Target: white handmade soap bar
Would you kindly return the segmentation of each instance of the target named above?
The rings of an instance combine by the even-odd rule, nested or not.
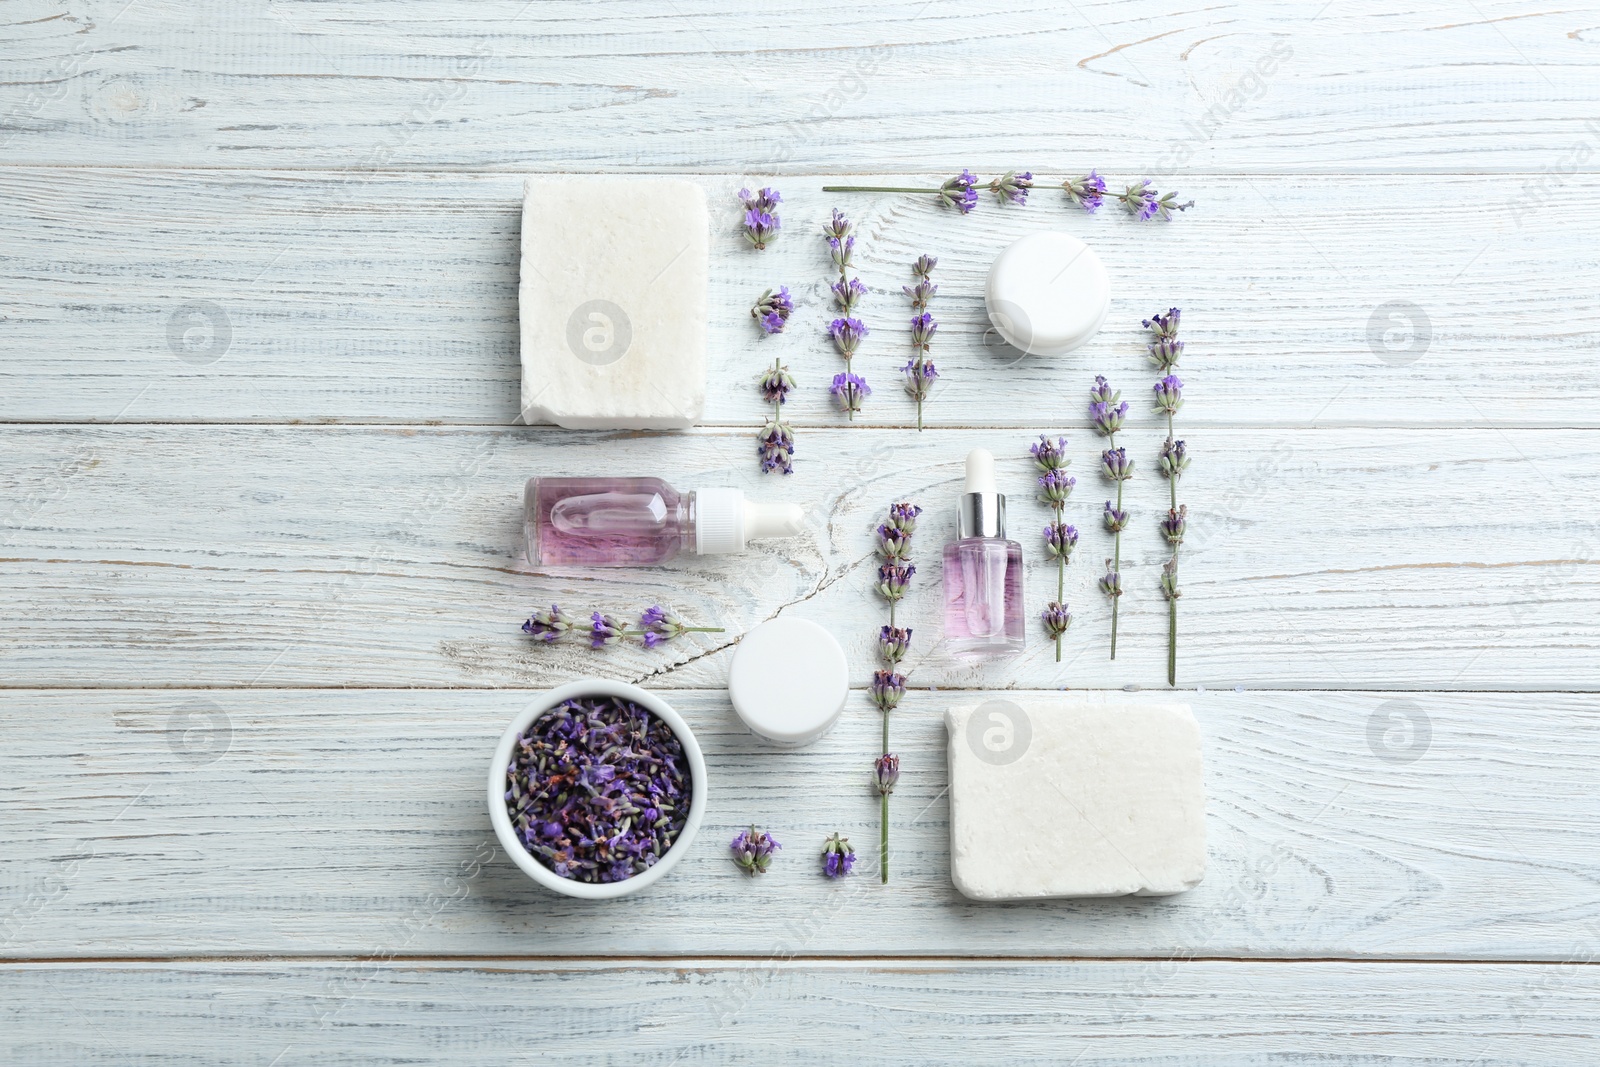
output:
[[[952,875],[957,889],[968,898],[983,900],[1173,894],[1193,888],[1204,876],[1206,858],[1201,746],[1198,726],[1187,705],[1108,705],[1076,700],[998,700],[948,710]]]
[[[521,410],[524,423],[551,422],[571,428],[666,429],[693,427],[701,418],[705,402],[709,229],[705,193],[698,185],[682,180],[554,177],[527,180],[523,210],[520,303],[522,381]]]

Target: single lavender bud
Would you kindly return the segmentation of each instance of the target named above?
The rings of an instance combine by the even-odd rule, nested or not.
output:
[[[759,382],[759,386],[764,400],[770,404],[781,404],[786,402],[788,393],[796,388],[796,383],[784,365],[776,364],[764,373]]]
[[[863,378],[853,373],[841,372],[833,378],[830,391],[837,399],[842,409],[852,414],[860,412],[862,400],[872,392]]]
[[[875,762],[875,774],[877,791],[881,795],[886,796],[892,794],[898,781],[900,770],[900,761],[897,755],[890,753],[884,753]]]
[[[1101,435],[1110,436],[1121,430],[1128,408],[1128,403],[1124,401],[1115,405],[1105,401],[1092,401],[1089,408],[1089,416],[1095,428]]]
[[[851,266],[854,243],[853,235],[843,238],[829,238],[827,242],[829,248],[830,258],[837,269],[842,272]]]
[[[1134,461],[1128,457],[1125,448],[1106,449],[1102,454],[1102,470],[1106,477],[1113,481],[1126,481],[1132,477],[1134,470]]]
[[[572,627],[572,619],[562,613],[557,605],[552,604],[548,611],[536,610],[522,626],[524,632],[545,643],[553,643],[561,639]]]
[[[930,314],[924,312],[912,318],[911,323],[912,343],[926,350],[938,329],[937,323]]]
[[[770,472],[776,470],[784,474],[793,474],[792,460],[795,450],[793,433],[789,424],[781,420],[773,419],[765,424],[758,436],[758,453],[761,457],[761,466],[763,471]]]
[[[1063,182],[1063,187],[1072,202],[1092,214],[1102,206],[1106,186],[1103,178],[1093,168],[1088,174],[1075,180],[1071,179]]]
[[[1065,437],[1058,437],[1054,443],[1045,435],[1041,434],[1039,442],[1030,446],[1030,451],[1039,470],[1044,471],[1059,470],[1069,465],[1070,461],[1065,454],[1068,442]]]
[[[845,315],[849,315],[867,292],[866,287],[857,279],[852,278],[847,281],[843,279],[835,283],[830,287],[839,308]]]
[[[1177,558],[1171,558],[1163,566],[1163,571],[1160,580],[1161,589],[1166,600],[1174,601],[1181,596],[1177,583]]]
[[[1072,617],[1066,605],[1052,600],[1041,614],[1041,619],[1047,634],[1052,640],[1059,639],[1066,631],[1070,625]]]
[[[612,616],[596,611],[591,614],[590,643],[592,648],[599,649],[619,642],[627,627]]]
[[[1044,537],[1048,555],[1053,559],[1069,557],[1079,538],[1078,532],[1071,524],[1061,523],[1050,523],[1044,529]]]
[[[842,317],[832,320],[828,329],[829,334],[841,355],[848,359],[853,357],[862,339],[870,333],[869,329],[858,319],[850,317]]]
[[[1104,506],[1103,517],[1105,525],[1109,532],[1119,533],[1126,527],[1128,519],[1128,513],[1113,506],[1112,502],[1106,501]]]
[[[1026,204],[1028,193],[1034,184],[1031,172],[1008,172],[1001,177],[992,180],[989,189],[1001,203],[1011,202],[1020,206]]]
[[[853,229],[853,224],[839,209],[833,209],[831,221],[824,226],[824,233],[830,239],[830,246],[833,241],[842,241],[849,237]]]
[[[937,265],[937,258],[923,253],[914,263],[912,269],[915,276],[926,279]]]
[[[1186,530],[1187,505],[1180,505],[1178,509],[1169,511],[1166,517],[1161,520],[1160,525],[1161,530],[1168,543],[1175,546],[1181,544]]]
[[[765,873],[769,869],[773,854],[783,846],[771,836],[752,825],[737,835],[729,845],[735,863],[749,875],[754,876]]]
[[[825,840],[822,856],[824,875],[832,880],[851,874],[856,859],[854,850],[847,838],[843,838],[836,832]]]
[[[915,531],[917,517],[921,514],[922,508],[906,502],[900,502],[890,505],[888,523],[902,529],[908,537]]]
[[[978,181],[977,177],[964,169],[961,174],[942,183],[938,194],[942,203],[947,207],[955,207],[964,215],[970,212],[978,203],[978,196],[974,188]]]
[[[903,598],[911,580],[915,573],[915,567],[912,563],[896,560],[891,560],[880,565],[877,589],[887,600],[896,601]]]
[[[1106,574],[1099,579],[1099,587],[1105,595],[1115,598],[1122,596],[1122,584],[1119,571],[1112,569],[1112,559],[1105,559],[1106,567]]]
[[[1180,478],[1184,470],[1188,467],[1190,460],[1186,452],[1185,442],[1168,437],[1162,447],[1159,464],[1163,476],[1170,479]]]
[[[876,529],[878,539],[877,550],[880,556],[887,560],[903,560],[909,557],[911,535],[903,529],[887,522],[879,525]]]
[[[870,688],[871,697],[876,707],[885,712],[891,711],[897,706],[905,691],[905,680],[902,675],[888,670],[876,670]]]
[[[914,360],[909,362],[900,369],[906,377],[906,390],[915,400],[925,400],[931,395],[934,385],[939,376],[933,360],[925,359],[919,364]]]
[[[1050,469],[1038,478],[1041,501],[1055,508],[1067,501],[1076,483],[1076,479],[1060,469]]]
[[[1155,384],[1156,396],[1156,405],[1155,410],[1165,415],[1176,415],[1179,408],[1183,407],[1183,379],[1174,374],[1170,374]]]
[[[768,288],[751,308],[751,315],[768,335],[782,332],[793,309],[793,305],[789,290],[784,285],[776,293]]]
[[[782,222],[777,215],[752,208],[746,211],[743,222],[746,240],[757,250],[763,250],[768,243],[776,238]]]
[[[892,667],[901,661],[909,648],[912,632],[911,628],[894,627],[886,625],[881,628],[879,636],[879,648],[882,659]]]

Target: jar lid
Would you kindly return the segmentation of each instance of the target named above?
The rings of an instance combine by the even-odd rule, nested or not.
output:
[[[811,743],[827,732],[839,717],[848,696],[847,666],[844,652],[835,638],[825,628],[804,619],[780,617],[760,624],[742,637],[734,654],[729,673],[729,693],[734,709],[750,731],[778,744],[800,746]]]
[[[1082,346],[1098,332],[1107,316],[1110,304],[1109,276],[1097,255],[1082,240],[1065,232],[1044,231],[1027,234],[1002,250],[990,268],[986,285],[986,307],[994,327],[1006,341],[1026,354],[1053,356],[1064,354]]]

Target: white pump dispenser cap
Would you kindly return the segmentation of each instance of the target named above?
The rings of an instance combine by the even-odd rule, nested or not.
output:
[[[727,487],[695,489],[695,552],[702,555],[735,553],[745,550],[747,540],[797,536],[804,530],[804,513],[798,504],[758,503],[746,500],[741,489]]]

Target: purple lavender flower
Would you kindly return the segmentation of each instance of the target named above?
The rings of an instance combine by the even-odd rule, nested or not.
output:
[[[1048,555],[1053,559],[1069,557],[1079,538],[1078,531],[1072,526],[1063,522],[1047,524],[1044,530],[1044,537]]]
[[[879,579],[876,588],[887,600],[896,601],[904,597],[909,583],[915,572],[915,566],[911,563],[898,560],[891,560],[880,565],[878,575]]]
[[[978,182],[978,178],[969,171],[964,170],[961,174],[942,183],[938,192],[941,202],[947,207],[955,207],[964,215],[968,213],[977,205],[978,196],[974,188]]]
[[[870,688],[871,697],[876,707],[885,712],[891,711],[897,706],[905,691],[905,680],[902,675],[888,670],[876,670]]]
[[[1120,447],[1102,451],[1102,471],[1109,480],[1116,481],[1125,481],[1132,477],[1134,469],[1134,461],[1128,457],[1125,448]]]
[[[912,634],[912,629],[886,625],[881,628],[879,636],[879,650],[883,661],[892,666],[900,662],[908,650]]]
[[[752,877],[764,873],[769,869],[773,854],[782,847],[771,835],[759,830],[754,824],[745,831],[741,831],[730,844],[733,860],[740,868]]]
[[[1119,533],[1125,528],[1128,520],[1127,512],[1116,507],[1110,501],[1106,501],[1103,514],[1104,523],[1108,531],[1114,534]]]
[[[1040,501],[1056,508],[1067,500],[1076,484],[1076,479],[1061,469],[1050,469],[1038,478],[1040,489]]]
[[[612,616],[596,611],[591,614],[590,643],[592,648],[599,649],[616,643],[627,633],[626,626]]]
[[[838,209],[833,209],[831,221],[823,227],[825,235],[832,240],[842,241],[851,235],[853,228],[851,221]]]
[[[1000,203],[1010,202],[1020,206],[1026,204],[1028,192],[1034,184],[1031,172],[1020,172],[1008,171],[1001,177],[992,180],[989,186],[990,191],[995,194]]]
[[[1147,346],[1151,359],[1164,374],[1170,373],[1178,364],[1185,344],[1176,338],[1182,313],[1179,308],[1170,308],[1166,316],[1157,314],[1142,322],[1144,326],[1153,330],[1156,336]]]
[[[1166,600],[1173,603],[1181,596],[1177,582],[1177,560],[1175,556],[1163,564],[1163,571],[1160,581],[1160,586]]]
[[[751,308],[751,315],[766,334],[770,335],[782,332],[793,310],[793,305],[789,290],[784,286],[776,293],[768,288]]]
[[[1030,451],[1039,470],[1047,472],[1064,468],[1070,463],[1065,454],[1068,442],[1065,437],[1059,437],[1053,442],[1045,435],[1041,434],[1039,442],[1030,446]]]
[[[828,327],[828,331],[838,350],[847,360],[853,357],[862,339],[870,333],[869,329],[858,319],[850,317],[841,317],[833,320]]]
[[[1063,187],[1072,202],[1092,214],[1102,206],[1106,186],[1104,179],[1092,169],[1088,174],[1075,180],[1071,179],[1063,182]]]
[[[561,639],[572,627],[571,619],[562,613],[557,605],[552,604],[548,611],[536,610],[522,625],[523,632],[532,636],[537,640],[547,643],[553,643]]]
[[[1041,614],[1041,619],[1048,636],[1057,643],[1070,625],[1072,617],[1066,605],[1052,600]]]
[[[1168,516],[1161,520],[1160,528],[1167,542],[1175,546],[1182,543],[1186,528],[1187,505],[1180,505],[1176,510],[1169,510]]]
[[[827,242],[830,254],[830,258],[841,274],[852,265],[852,257],[855,240],[853,236],[849,236],[842,238],[829,238]]]
[[[910,298],[913,308],[920,311],[927,308],[930,299],[938,292],[938,287],[927,278],[923,276],[915,285],[902,287],[904,293]]]
[[[793,474],[792,460],[795,450],[795,444],[791,426],[782,420],[772,419],[765,424],[758,436],[758,454],[761,458],[761,467],[764,472],[778,471],[784,474]]]
[[[911,534],[900,527],[886,522],[878,526],[876,530],[878,540],[877,545],[878,554],[883,558],[889,560],[903,560],[909,557]]]
[[[884,753],[875,762],[875,780],[878,793],[883,797],[892,794],[898,781],[900,770],[900,761],[897,755],[890,753]]]
[[[917,517],[923,512],[921,508],[907,502],[900,502],[890,505],[888,522],[904,531],[908,536],[915,531]]]
[[[1156,402],[1155,412],[1163,413],[1169,416],[1175,415],[1183,405],[1182,393],[1183,383],[1176,375],[1168,374],[1154,386]]]
[[[1177,193],[1160,194],[1157,190],[1150,188],[1150,179],[1144,179],[1137,183],[1127,186],[1125,192],[1117,196],[1130,213],[1134,214],[1144,221],[1159,217],[1163,220],[1169,220],[1173,211],[1184,211],[1195,204],[1192,200],[1182,204],[1176,202]]]
[[[913,344],[925,349],[928,347],[937,331],[938,325],[930,314],[924,312],[911,318],[911,331]]]
[[[852,278],[847,281],[842,278],[830,287],[839,308],[845,315],[849,315],[857,304],[867,293],[866,287],[857,279]]]
[[[1162,447],[1159,463],[1162,475],[1169,479],[1179,479],[1190,463],[1186,450],[1185,442],[1168,437]]]
[[[786,367],[776,362],[763,375],[759,382],[759,387],[765,402],[772,404],[780,404],[785,403],[789,392],[796,388],[796,384]]]
[[[697,627],[690,625],[679,616],[657,605],[652,605],[641,614],[640,627],[645,645],[652,648],[664,642],[675,640],[687,633],[699,633],[722,632],[721,628]]]
[[[910,361],[900,369],[906,377],[905,387],[908,393],[920,403],[931,395],[933,387],[939,376],[933,360],[928,359]]]
[[[1115,598],[1122,596],[1122,584],[1119,572],[1113,568],[1113,563],[1112,559],[1106,559],[1106,574],[1099,579],[1099,586],[1104,595]]]
[[[1097,376],[1095,380],[1095,386],[1090,392],[1091,403],[1103,403],[1109,405],[1115,404],[1120,397],[1120,392],[1111,389],[1107,380],[1104,376]]]
[[[851,874],[855,863],[855,852],[847,838],[843,838],[836,832],[825,840],[822,856],[824,875],[832,880]]]
[[[838,399],[840,406],[852,416],[860,410],[862,400],[871,394],[871,389],[863,378],[853,373],[843,372],[835,375],[829,390]]]
[[[759,210],[765,212],[772,212],[782,202],[782,198],[778,191],[770,187],[764,187],[756,194],[752,195],[748,188],[741,188],[737,195],[747,209]]]
[[[912,268],[914,275],[924,278],[928,277],[936,266],[938,262],[937,258],[923,253],[914,263]]]
[[[746,240],[757,250],[764,249],[769,242],[775,239],[782,223],[778,216],[767,212],[750,209],[745,212],[743,223]]]

